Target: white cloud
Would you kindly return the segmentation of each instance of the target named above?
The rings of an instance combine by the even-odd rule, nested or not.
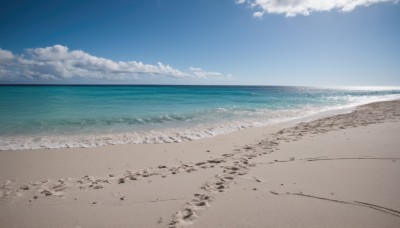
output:
[[[14,58],[14,54],[13,56],[12,52],[5,50],[0,49],[0,60],[4,61],[10,59]]]
[[[74,50],[70,51],[67,47],[60,45],[55,45],[50,47],[42,48],[27,49],[27,56],[21,55],[16,55],[9,51],[0,49],[0,78],[13,78],[17,77],[37,79],[69,79],[75,77],[98,79],[108,79],[115,80],[134,79],[141,75],[160,76],[164,76],[176,78],[181,78],[189,75],[186,73],[159,62],[155,65],[147,64],[135,61],[115,61],[91,55],[80,50]]]
[[[226,75],[219,72],[204,71],[202,68],[192,67],[190,67],[189,70],[191,71],[191,75],[192,75],[198,78],[203,79],[231,79],[232,77],[232,75],[230,74]]]
[[[364,6],[368,6],[373,4],[389,2],[398,3],[399,0],[237,0],[235,3],[240,4],[248,3],[252,8],[258,9],[253,15],[255,17],[262,17],[265,13],[274,14],[284,14],[288,17],[299,15],[308,15],[313,12],[317,12],[326,11],[336,10],[344,12],[348,12],[353,10],[357,7]]]
[[[135,61],[116,61],[91,55],[81,50],[69,50],[67,46],[55,45],[51,47],[27,49],[25,55],[17,55],[7,50],[0,49],[0,79],[8,81],[18,81],[19,79],[62,80],[68,80],[74,78],[96,79],[103,80],[134,80],[141,79],[146,80],[146,77],[151,80],[162,76],[179,79],[184,78],[195,80],[201,79],[220,80],[229,79],[233,78],[231,74],[226,75],[222,73],[216,72],[206,71],[200,68],[191,67],[186,71],[182,71],[160,62],[153,65]]]
[[[256,12],[252,14],[254,15],[253,16],[257,18],[262,18],[264,14],[264,12]]]

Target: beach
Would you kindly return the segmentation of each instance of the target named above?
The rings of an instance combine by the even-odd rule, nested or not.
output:
[[[351,112],[299,123],[284,122],[273,125],[247,129],[213,137],[175,143],[114,145],[86,148],[70,148],[0,151],[0,227],[7,227],[400,227],[400,136],[400,100],[373,103],[360,106]]]

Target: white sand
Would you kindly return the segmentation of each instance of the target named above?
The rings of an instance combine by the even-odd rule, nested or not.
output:
[[[97,148],[16,151],[0,151],[0,227],[179,227],[183,226],[204,227],[400,227],[400,101],[376,103],[360,107],[354,112],[292,126],[279,125],[272,127],[251,129],[207,139],[174,144],[132,145],[109,146]]]

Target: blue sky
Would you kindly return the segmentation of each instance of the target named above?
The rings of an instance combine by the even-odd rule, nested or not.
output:
[[[109,1],[95,0],[22,1],[0,1],[0,83],[53,83],[188,84],[301,85],[359,85],[400,86],[400,4],[390,0],[382,2],[378,0],[345,1],[291,0],[284,1],[262,0],[241,1],[229,0],[147,0],[135,1],[121,0]]]

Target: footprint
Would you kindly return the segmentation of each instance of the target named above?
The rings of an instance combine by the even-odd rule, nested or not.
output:
[[[225,162],[225,160],[220,158],[215,158],[217,159],[212,159],[208,160],[208,164],[209,163],[217,164]]]

